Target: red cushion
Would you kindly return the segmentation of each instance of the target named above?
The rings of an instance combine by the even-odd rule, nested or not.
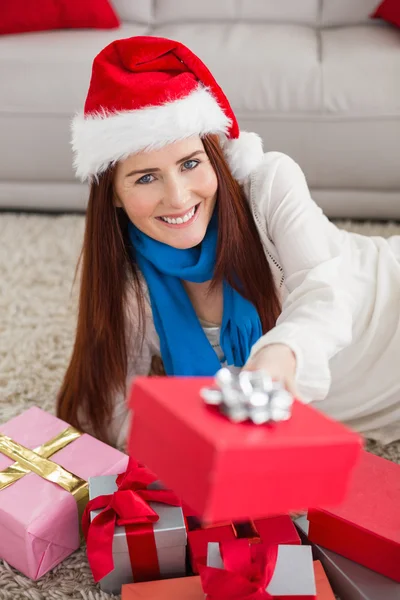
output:
[[[108,0],[0,0],[0,34],[10,34],[60,29],[81,28],[90,28],[109,29],[118,27],[120,22],[114,10]]]
[[[373,18],[379,18],[384,20],[399,27],[400,27],[400,0],[383,0],[371,16]]]

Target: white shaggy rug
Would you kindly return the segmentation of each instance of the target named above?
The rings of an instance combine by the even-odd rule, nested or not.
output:
[[[72,279],[82,240],[84,221],[83,216],[48,216],[2,213],[0,220],[0,424],[33,405],[38,405],[47,411],[54,412],[55,398],[72,349],[75,323],[76,291],[72,293]],[[90,600],[106,600],[112,598],[103,593],[94,585],[83,549],[82,548],[38,582],[32,582],[0,560],[0,600],[58,600],[62,598]],[[338,225],[361,233],[386,236],[400,234],[400,224],[355,224],[347,222]],[[383,449],[376,444],[370,446],[371,450],[400,463],[400,442]]]

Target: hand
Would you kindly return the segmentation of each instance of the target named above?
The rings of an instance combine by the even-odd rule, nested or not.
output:
[[[280,381],[293,396],[298,397],[295,383],[296,361],[295,353],[285,344],[271,344],[261,349],[244,365],[243,370],[253,371],[263,369],[271,376],[273,380]]]

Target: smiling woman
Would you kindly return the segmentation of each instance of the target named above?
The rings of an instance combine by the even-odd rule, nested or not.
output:
[[[389,442],[400,437],[400,379],[397,372],[400,349],[400,238],[368,238],[337,229],[312,200],[302,169],[284,153],[264,152],[258,135],[241,131],[230,103],[206,66],[186,46],[168,39],[143,36],[114,41],[94,59],[90,85],[83,113],[73,120],[72,141],[77,176],[91,182],[83,250],[78,324],[73,352],[58,398],[58,413],[61,418],[112,443],[124,444],[129,419],[125,399],[132,377],[149,374],[156,361],[168,376],[214,375],[223,365],[231,369],[263,369],[305,402],[318,401],[321,410],[380,441]]]
[[[131,378],[136,375],[182,372],[183,366],[175,363],[183,354],[172,349],[170,339],[179,340],[179,331],[188,334],[189,339],[180,342],[181,348],[188,348],[194,335],[185,318],[178,329],[175,317],[183,307],[199,316],[199,321],[221,324],[223,311],[223,281],[237,288],[237,276],[241,282],[240,292],[257,307],[260,323],[255,339],[272,328],[279,313],[278,293],[245,194],[231,173],[222,151],[218,136],[209,134],[201,137],[194,135],[151,152],[139,152],[123,159],[93,180],[87,209],[85,236],[81,258],[82,273],[77,333],[73,352],[58,399],[58,414],[69,422],[106,440],[120,444],[125,440],[127,416],[124,400]],[[179,268],[184,249],[197,251],[192,264],[201,272],[189,274],[187,265],[180,289],[167,266]],[[161,315],[159,299],[164,308],[168,299],[152,267],[154,263],[174,290],[173,301]],[[178,219],[178,213],[191,211],[196,211],[191,221],[169,225],[162,217]],[[194,359],[193,372],[206,365],[200,346],[192,352]],[[200,246],[212,248],[210,257],[197,253]],[[214,370],[218,369],[219,359],[207,339],[203,337],[215,357]],[[218,232],[209,222],[219,222]],[[261,271],[265,275],[260,282],[258,275]],[[152,261],[147,260],[153,248]],[[201,244],[208,233],[208,242]]]
[[[115,205],[123,208],[130,220],[140,231],[157,240],[174,247],[184,249],[194,247],[202,241],[214,210],[218,184],[216,175],[199,136],[195,135],[183,140],[170,144],[162,149],[150,152],[140,152],[127,158],[117,164],[114,179]]]

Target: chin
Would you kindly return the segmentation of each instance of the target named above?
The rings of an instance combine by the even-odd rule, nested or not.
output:
[[[172,246],[179,249],[188,249],[196,246],[200,244],[203,240],[205,236],[206,231],[205,229],[202,235],[194,236],[185,236],[185,239],[173,239],[165,242]]]
[[[179,231],[170,231],[167,233],[169,234],[158,238],[162,242],[178,249],[188,249],[199,245],[204,239],[207,229],[207,223],[203,221],[204,222],[198,222],[194,224],[186,230],[182,229]]]

